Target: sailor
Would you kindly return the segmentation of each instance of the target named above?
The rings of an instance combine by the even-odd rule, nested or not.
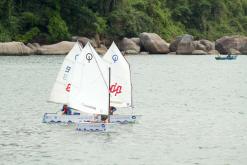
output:
[[[101,115],[101,122],[108,123],[109,122],[108,115]]]
[[[66,104],[64,105],[63,106],[62,111],[64,115],[71,115],[71,108],[69,108]]]
[[[113,115],[113,114],[117,109],[115,107],[111,106],[110,105],[110,110],[109,115]]]
[[[104,115],[96,114],[94,116],[94,120],[90,122],[101,122],[108,123],[109,122],[108,115]],[[113,114],[117,109],[115,107],[111,106],[110,108],[109,115],[113,115]]]

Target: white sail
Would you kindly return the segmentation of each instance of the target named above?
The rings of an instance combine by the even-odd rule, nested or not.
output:
[[[104,56],[103,59],[109,63],[110,63],[111,71],[111,82],[110,89],[111,95],[110,104],[111,106],[120,107],[131,107],[132,105],[132,90],[131,81],[130,68],[128,63],[119,50],[114,42],[112,44]]]
[[[82,51],[75,64],[74,67],[75,72],[73,72],[73,76],[71,80],[71,88],[69,98],[69,105],[70,107],[83,112],[94,114],[108,114],[109,104],[109,92],[108,88],[109,84],[109,67],[107,63],[101,59],[92,46],[88,42]]]
[[[79,41],[78,43],[77,41],[71,50],[65,58],[61,68],[59,72],[50,95],[49,101],[57,103],[66,104],[68,103],[68,96],[70,89],[71,84],[70,81],[71,76],[73,72],[73,67],[77,59],[83,48],[81,47]]]

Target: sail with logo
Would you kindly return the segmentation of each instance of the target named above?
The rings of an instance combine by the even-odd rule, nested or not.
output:
[[[77,72],[74,68],[75,63],[78,59],[79,56],[82,55],[81,53],[83,49],[80,43],[76,42],[72,49],[64,59],[63,63],[60,69],[55,82],[52,89],[50,96],[48,100],[50,102],[67,105],[69,101],[69,95],[70,89],[72,85],[70,80],[71,80],[73,72]],[[46,123],[64,123],[77,122],[94,119],[94,115],[83,115],[75,111],[75,112],[71,113],[71,115],[64,115],[62,111],[60,110],[54,113],[45,113],[43,117],[43,122]]]
[[[76,42],[72,49],[71,50],[65,58],[62,65],[55,82],[49,98],[48,101],[56,103],[65,104],[69,103],[68,102],[68,96],[71,84],[70,81],[70,79],[74,69],[73,67],[75,63],[83,48],[81,46],[79,42]]]
[[[116,107],[131,107],[132,105],[132,87],[131,82],[130,67],[128,63],[121,53],[120,51],[114,42],[112,44],[104,56],[103,59],[109,63],[111,68],[111,87],[110,85],[111,100],[110,105]]]
[[[69,105],[70,107],[85,113],[92,114],[109,115],[110,102],[109,101],[110,97],[109,92],[110,72],[110,68],[108,64],[99,56],[89,42],[88,42],[82,51],[79,57],[74,66],[75,71],[72,76],[71,81],[71,85],[72,83],[71,89],[69,93]],[[83,121],[76,124],[76,129],[80,131],[106,131],[107,128],[113,124],[111,123],[107,123],[100,121],[96,122],[92,122],[88,121],[88,122]]]
[[[96,53],[94,49],[89,42],[88,42],[82,51],[76,62],[74,66],[75,71],[71,79],[71,85],[72,83],[71,89],[69,93],[69,107],[73,108],[82,112],[93,114],[103,114],[108,115],[109,105],[109,67],[107,63]]]

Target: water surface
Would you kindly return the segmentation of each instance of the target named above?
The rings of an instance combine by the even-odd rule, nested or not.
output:
[[[54,165],[61,164],[133,165],[152,165],[163,164],[176,165],[180,164],[187,165],[193,164],[198,165],[212,164],[217,165],[245,165],[247,161],[247,56],[240,56],[236,61],[216,61],[213,56],[158,56],[128,56],[127,59],[131,65],[135,113],[143,115],[140,123],[131,125],[120,125],[110,133],[85,133],[76,131],[73,125],[42,124],[42,117],[45,112],[57,112],[62,106],[46,102],[64,56],[37,56],[15,57],[0,57],[0,160],[0,164],[23,164],[27,165],[40,164]]]

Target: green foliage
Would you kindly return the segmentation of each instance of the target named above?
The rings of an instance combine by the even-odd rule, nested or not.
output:
[[[110,24],[109,28],[108,29],[107,28],[108,32],[106,32],[112,36],[120,37],[125,37],[138,36],[139,34],[140,33],[144,31],[148,31],[149,28],[151,28],[152,19],[149,17],[144,13],[140,11],[135,10],[132,8],[124,8],[126,9],[116,10],[111,13],[108,20]]]
[[[40,31],[37,27],[32,28],[30,31],[27,32],[23,35],[17,35],[16,40],[26,43],[32,41],[35,37],[39,35]]]
[[[91,37],[98,36],[111,38],[134,37],[138,36],[142,32],[153,32],[159,34],[165,39],[169,41],[181,34],[186,33],[192,34],[197,38],[204,38],[214,40],[225,35],[231,35],[236,34],[247,35],[247,5],[247,0],[155,0],[44,0],[40,1],[36,0],[0,0],[0,41],[6,41],[17,40],[25,42],[35,41],[40,42],[54,42],[69,39],[70,35],[77,35]]]
[[[0,42],[6,42],[11,41],[11,36],[9,32],[10,31],[7,31],[0,23]]]
[[[59,15],[56,15],[52,16],[49,20],[48,29],[48,33],[49,31],[51,41],[56,41],[66,39],[69,37],[68,29],[66,24],[63,20]]]

